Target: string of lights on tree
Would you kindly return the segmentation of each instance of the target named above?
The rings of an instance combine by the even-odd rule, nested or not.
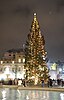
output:
[[[31,27],[30,32],[27,37],[27,40],[25,46],[25,62],[26,76],[27,81],[28,80],[33,79],[35,83],[35,80],[37,80],[37,83],[42,80],[44,80],[46,82],[48,79],[49,75],[49,71],[47,66],[46,63],[47,52],[45,50],[45,43],[44,36],[42,36],[40,29],[39,22],[38,22],[36,13],[34,13],[34,16]]]

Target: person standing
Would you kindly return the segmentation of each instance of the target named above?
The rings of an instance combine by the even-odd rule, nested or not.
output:
[[[42,80],[42,87],[44,87],[44,80]]]

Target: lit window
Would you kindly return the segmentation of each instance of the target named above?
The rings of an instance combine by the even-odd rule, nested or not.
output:
[[[25,58],[23,58],[23,64],[25,62]]]
[[[20,57],[18,60],[19,64],[21,61]]]
[[[3,61],[1,61],[1,64],[3,64]]]
[[[12,61],[12,64],[14,64],[14,61]]]

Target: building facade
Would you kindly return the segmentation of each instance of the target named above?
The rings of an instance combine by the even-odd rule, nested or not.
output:
[[[20,78],[24,79],[25,70],[24,69],[24,64],[25,60],[24,56],[23,49],[11,49],[13,50],[9,50],[5,52],[3,57],[0,61],[0,80],[5,80],[12,79],[12,80],[16,78],[22,79]]]
[[[55,79],[55,80],[59,79],[63,79],[64,81],[64,62],[59,61],[55,62],[48,61],[47,64],[47,65],[49,69],[49,74],[51,79]]]
[[[23,50],[24,49],[11,49],[13,50],[8,50],[8,51],[4,53],[4,55],[0,61],[0,80],[3,80],[1,79],[5,80],[12,79],[12,80],[16,78],[18,79],[22,79],[20,78],[24,79],[25,75],[24,77],[25,73],[24,65],[25,61],[25,56]],[[59,79],[63,79],[64,81],[64,62],[59,62],[61,61],[53,62],[49,61],[48,60],[47,65],[49,69],[49,74],[51,79],[55,79],[55,80]]]

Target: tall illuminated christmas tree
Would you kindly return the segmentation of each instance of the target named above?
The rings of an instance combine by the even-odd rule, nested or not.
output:
[[[35,85],[36,84],[39,82],[41,82],[41,80],[44,80],[45,84],[48,80],[49,75],[49,71],[48,68],[46,64],[46,60],[47,52],[45,50],[45,43],[44,36],[42,36],[40,29],[39,22],[38,22],[36,13],[34,13],[34,16],[31,27],[30,32],[27,37],[27,40],[25,46],[25,64],[26,74],[25,75],[27,80],[33,80]]]

